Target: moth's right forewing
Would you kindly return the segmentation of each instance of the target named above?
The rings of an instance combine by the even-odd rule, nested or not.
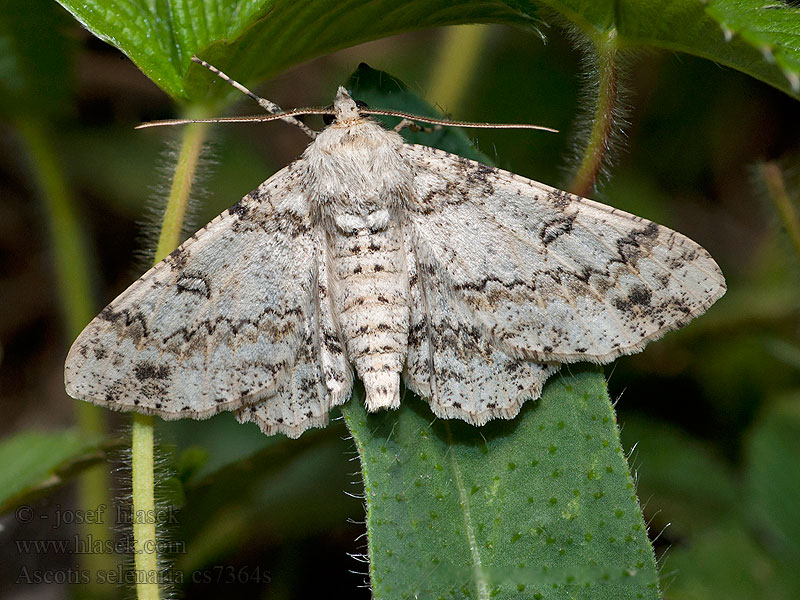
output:
[[[483,333],[492,336],[495,344],[510,354],[543,362],[606,361],[641,350],[647,342],[679,327],[706,310],[726,289],[719,266],[702,247],[675,231],[630,214],[464,158],[422,146],[407,146],[404,150],[416,170],[415,192],[407,206],[407,224],[417,255],[419,273],[435,274],[437,285],[446,286],[448,302],[463,304]]]
[[[308,205],[291,166],[278,173],[193,236],[126,290],[86,327],[70,349],[65,368],[66,389],[71,396],[119,410],[134,410],[170,419],[184,417],[203,418],[224,410],[238,408],[274,394],[301,355],[320,366],[319,351],[298,350],[310,342],[310,329],[318,324],[317,254],[320,242],[318,228],[312,225]],[[326,402],[324,397],[308,401]]]

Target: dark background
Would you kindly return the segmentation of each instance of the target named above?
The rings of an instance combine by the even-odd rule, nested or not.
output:
[[[797,473],[798,446],[757,454],[786,440],[772,429],[800,421],[800,348],[798,344],[798,257],[759,178],[758,163],[773,160],[785,169],[797,204],[798,101],[745,75],[698,58],[661,52],[630,59],[625,80],[627,115],[614,167],[594,198],[677,229],[710,250],[727,277],[729,292],[708,314],[633,357],[622,358],[605,368],[627,449],[639,444],[631,464],[639,473],[639,490],[670,598],[790,598],[797,582],[795,555],[786,552],[781,532],[800,528],[791,494],[767,511],[753,491],[756,456],[778,457],[768,466],[776,473]],[[192,553],[176,553],[178,568],[205,575],[205,585],[177,585],[187,599],[223,594],[299,599],[318,593],[366,598],[366,564],[347,555],[365,552],[363,504],[356,496],[361,490],[354,450],[341,419],[294,442],[263,437],[254,426],[239,426],[225,415],[203,423],[181,422],[157,427],[165,446],[166,497],[172,498],[169,476],[188,477],[179,460],[187,446],[201,445],[210,453],[204,473],[228,464],[207,481],[195,473],[185,498],[177,499],[193,520],[167,529],[173,540],[191,540]],[[125,57],[65,18],[56,30],[74,49],[73,95],[64,111],[53,118],[51,136],[73,192],[91,251],[98,311],[147,267],[141,251],[152,244],[152,208],[168,186],[178,131],[133,131],[138,122],[176,115],[174,104]],[[23,145],[12,124],[0,122],[0,407],[0,436],[32,429],[55,430],[73,425],[75,404],[63,391],[63,361],[69,344],[54,279],[50,237]],[[581,138],[574,125],[583,110],[581,57],[557,28],[545,29],[546,46],[535,34],[493,25],[466,91],[459,104],[441,107],[455,119],[504,122],[533,122],[562,130],[561,135],[514,131],[471,132],[478,147],[502,167],[552,185],[565,186]],[[264,85],[259,92],[285,107],[328,104],[336,88],[361,61],[395,75],[429,101],[436,55],[444,40],[442,30],[430,30],[362,45],[300,65]],[[198,227],[299,155],[307,141],[301,133],[281,123],[217,126],[207,154],[193,220]],[[70,567],[75,557],[49,553],[21,556],[18,547],[2,543],[0,590],[10,597],[60,598],[70,594],[65,586],[12,585],[18,564]],[[37,501],[36,510],[45,513],[74,502],[69,484]],[[114,482],[125,499],[125,458],[116,454]],[[125,434],[128,416],[108,413],[110,428]],[[232,588],[222,582],[232,570],[245,581]],[[6,540],[22,527],[6,516]],[[241,114],[258,112],[245,100],[236,107]],[[111,595],[130,596],[121,585]]]

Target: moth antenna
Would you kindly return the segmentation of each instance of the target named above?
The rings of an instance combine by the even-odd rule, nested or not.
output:
[[[134,129],[142,129],[154,127],[181,125],[195,123],[241,123],[250,122],[255,123],[282,120],[290,122],[297,122],[297,126],[308,130],[308,135],[316,137],[317,133],[310,129],[298,120],[291,118],[295,116],[312,114],[319,115],[331,115],[335,113],[329,108],[313,107],[311,108],[300,108],[264,116],[257,115],[249,116],[211,118],[207,119],[173,119],[154,121],[139,124]],[[558,130],[542,126],[526,124],[499,124],[442,120],[425,117],[421,117],[407,113],[385,110],[359,109],[361,114],[393,116],[404,119],[394,130],[398,130],[413,125],[414,120],[436,125],[438,127],[447,126],[490,129],[494,128],[505,129],[520,129],[537,130],[558,133]],[[419,128],[424,131],[430,128]]]
[[[290,117],[309,114],[328,115],[333,114],[332,109],[320,108],[300,108],[275,114],[263,116],[259,115],[232,117],[225,117],[202,119],[173,119],[145,122],[136,126],[135,129],[142,129],[154,127],[167,126],[182,125],[194,123],[237,123],[254,122],[256,123],[280,120],[288,121]],[[309,129],[310,135],[316,136],[316,132]],[[307,127],[299,121],[293,119],[303,127]]]
[[[423,117],[400,111],[373,109],[359,109],[360,114],[388,116],[392,116],[404,119],[395,127],[401,129],[409,126],[416,121],[441,126],[448,126],[468,128],[501,129],[524,129],[545,131],[554,133],[558,133],[558,130],[543,126],[528,124],[475,122],[455,121],[443,119],[437,119],[429,117]]]
[[[408,128],[411,132],[417,132],[432,133],[435,131],[441,130],[443,126],[439,125],[432,127],[422,127],[411,120],[404,118],[392,129],[398,133],[404,129]]]
[[[312,139],[316,139],[317,133],[294,117],[311,114],[328,115],[335,114],[331,108],[301,108],[284,111],[276,104],[255,94],[243,85],[233,79],[217,68],[194,55],[191,60],[203,66],[241,92],[258,102],[261,107],[271,114],[267,116],[224,117],[205,119],[174,119],[155,121],[140,124],[134,129],[140,129],[163,126],[170,126],[194,123],[226,123],[267,122],[275,120],[282,120],[298,127]],[[558,130],[549,127],[527,124],[499,124],[484,122],[470,122],[424,117],[400,111],[373,109],[359,109],[359,114],[401,117],[401,122],[393,129],[398,132],[406,127],[417,128],[415,121],[435,125],[437,129],[443,126],[492,129],[520,129],[537,130],[558,133]],[[418,128],[423,131],[431,131],[431,128]]]
[[[201,65],[216,75],[247,96],[254,100],[265,110],[269,113],[274,114],[283,113],[282,109],[276,104],[267,99],[259,96],[214,66],[196,56],[192,56],[191,60],[196,63]],[[283,117],[282,120],[299,128],[313,140],[318,134],[296,118],[292,117]]]

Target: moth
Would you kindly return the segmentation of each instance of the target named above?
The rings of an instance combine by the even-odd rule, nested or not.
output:
[[[642,218],[507,172],[429,147],[409,144],[366,114],[341,87],[331,109],[333,120],[295,160],[204,227],[112,301],[85,329],[71,347],[64,367],[68,395],[117,410],[132,410],[168,419],[205,417],[232,410],[241,422],[255,421],[265,434],[283,433],[290,437],[327,423],[329,410],[350,398],[355,373],[363,381],[368,411],[398,408],[402,384],[428,401],[435,415],[481,425],[494,418],[513,419],[525,400],[539,398],[544,383],[562,364],[586,361],[602,364],[643,349],[645,345],[706,311],[726,290],[722,272],[707,251],[683,235]]]

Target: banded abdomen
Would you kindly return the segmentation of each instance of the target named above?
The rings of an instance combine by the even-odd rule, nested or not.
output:
[[[331,254],[332,294],[348,356],[365,386],[367,410],[373,411],[383,408],[396,408],[400,401],[400,378],[407,351],[409,319],[409,303],[408,280],[400,226],[388,209],[378,209],[364,215],[338,214],[328,231]]]

